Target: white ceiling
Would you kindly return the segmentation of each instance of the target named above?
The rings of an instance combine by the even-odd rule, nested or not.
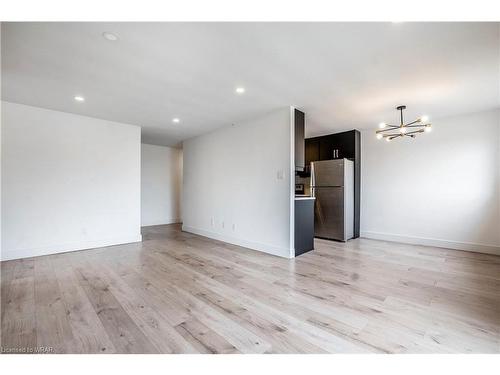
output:
[[[183,140],[229,124],[241,121],[282,106],[295,105],[307,113],[307,136],[324,134],[346,129],[375,127],[380,121],[397,122],[396,104],[407,104],[407,118],[427,114],[435,118],[500,107],[500,28],[498,23],[2,23],[2,99],[10,101],[127,123],[142,125],[143,142],[164,145],[175,145]],[[111,42],[100,36],[106,30],[119,36],[118,42]],[[247,89],[244,95],[235,95],[234,88],[240,85]],[[84,103],[75,102],[73,97],[78,94],[87,98]],[[174,116],[182,119],[178,125],[171,122]]]

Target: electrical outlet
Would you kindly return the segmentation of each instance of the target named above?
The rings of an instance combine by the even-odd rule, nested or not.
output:
[[[235,231],[235,225],[233,222],[232,226],[232,230]]]
[[[277,173],[277,179],[279,180],[283,180],[284,178],[284,171],[282,170],[278,170]]]

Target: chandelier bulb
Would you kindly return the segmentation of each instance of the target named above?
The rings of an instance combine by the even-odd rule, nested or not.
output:
[[[430,124],[429,124],[425,126],[425,132],[431,132],[432,130],[432,128]]]
[[[407,132],[407,128],[403,126],[401,126],[399,130],[401,134],[405,134]]]
[[[383,138],[383,135],[379,133],[377,135],[376,133],[376,138],[380,140],[381,139]]]
[[[379,124],[379,128],[383,129],[384,128],[388,125],[387,124],[383,122]]]

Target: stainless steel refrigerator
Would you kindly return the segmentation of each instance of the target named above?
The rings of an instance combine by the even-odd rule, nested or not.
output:
[[[315,228],[315,237],[344,241],[353,238],[354,226],[354,165],[353,161],[346,159],[337,159],[311,162],[311,190],[312,194],[315,198],[314,220]]]

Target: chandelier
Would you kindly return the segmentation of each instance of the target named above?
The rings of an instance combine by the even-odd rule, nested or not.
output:
[[[377,139],[384,139],[387,141],[400,137],[408,137],[415,138],[419,134],[425,132],[430,132],[432,128],[430,123],[428,123],[428,116],[423,116],[419,118],[414,121],[407,124],[404,123],[403,114],[403,110],[407,108],[404,104],[395,108],[400,112],[400,125],[392,125],[384,123],[380,123],[379,126],[380,130],[376,130],[376,135]]]

